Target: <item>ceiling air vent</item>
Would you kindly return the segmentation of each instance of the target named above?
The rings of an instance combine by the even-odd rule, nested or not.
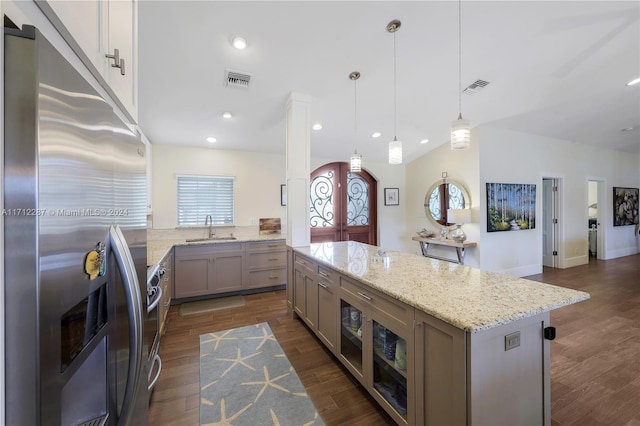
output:
[[[473,95],[477,93],[489,84],[489,83],[490,82],[479,79],[463,89],[463,93],[467,94],[468,95]]]
[[[226,69],[225,72],[225,78],[224,85],[227,87],[231,87],[248,88],[251,80],[252,75],[248,73]]]

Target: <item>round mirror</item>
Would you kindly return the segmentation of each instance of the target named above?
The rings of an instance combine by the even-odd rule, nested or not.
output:
[[[432,222],[435,226],[447,226],[451,224],[447,219],[447,209],[457,209],[470,208],[471,204],[470,198],[467,190],[462,184],[454,180],[448,180],[445,182],[437,182],[432,185],[427,192],[424,204],[426,215]]]

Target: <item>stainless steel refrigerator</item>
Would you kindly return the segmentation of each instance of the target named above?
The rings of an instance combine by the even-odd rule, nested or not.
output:
[[[5,29],[4,88],[4,171],[5,317],[6,421],[8,425],[144,425],[148,423],[147,357],[148,352],[143,335],[146,310],[146,197],[145,148],[133,131],[118,118],[112,108],[35,28],[26,26],[22,30]]]

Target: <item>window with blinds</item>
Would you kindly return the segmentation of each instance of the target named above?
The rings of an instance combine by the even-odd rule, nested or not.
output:
[[[234,177],[198,176],[177,176],[177,208],[178,226],[190,226],[197,225],[204,226],[207,215],[211,215],[214,225],[234,225]]]

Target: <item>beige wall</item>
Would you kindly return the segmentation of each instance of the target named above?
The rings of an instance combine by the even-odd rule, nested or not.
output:
[[[433,184],[442,182],[442,172],[447,172],[449,179],[454,180],[462,184],[469,193],[471,203],[472,223],[463,225],[463,229],[469,242],[479,242],[480,232],[480,200],[478,144],[472,143],[471,148],[464,150],[451,150],[449,144],[443,144],[421,157],[410,163],[406,166],[407,198],[406,233],[405,240],[411,243],[411,252],[419,251],[418,243],[411,241],[411,237],[415,236],[417,231],[425,228],[437,231],[442,227],[428,219],[424,207],[425,197],[429,189]],[[480,267],[480,248],[467,249],[465,257],[465,265]],[[451,249],[432,247],[429,251],[448,258],[455,258],[455,252]]]
[[[470,192],[472,207],[472,224],[463,225],[469,241],[478,241],[478,247],[467,251],[465,264],[487,270],[521,276],[542,272],[542,177],[555,177],[561,180],[559,219],[562,225],[559,246],[559,267],[571,267],[588,262],[588,245],[587,208],[589,197],[588,181],[595,178],[605,183],[604,222],[598,236],[604,238],[604,259],[635,254],[638,250],[638,237],[634,236],[634,226],[612,227],[612,186],[640,187],[640,156],[616,151],[593,148],[579,143],[553,139],[483,125],[473,129],[473,140],[470,150],[453,151],[446,145],[441,146],[408,164],[406,168],[407,207],[406,218],[407,239],[422,228],[437,229],[427,218],[423,206],[426,192],[433,183],[441,179],[441,171],[447,171],[450,178],[460,181]],[[486,233],[486,197],[485,186],[486,182],[522,183],[537,184],[536,229],[528,231]]]
[[[285,156],[281,155],[177,146],[153,144],[153,182],[152,193],[153,209],[152,224],[155,229],[173,228],[177,226],[177,195],[176,174],[235,176],[235,225],[240,226],[257,225],[257,219],[263,217],[279,217],[286,224],[286,207],[280,206],[280,185],[285,183]]]
[[[285,180],[285,156],[281,155],[187,147],[153,144],[153,178],[152,197],[153,207],[152,226],[156,229],[174,228],[177,224],[176,174],[219,175],[236,176],[236,197],[235,201],[236,225],[241,226],[255,225],[258,217],[280,217],[286,224],[286,207],[280,206],[280,186]],[[404,251],[415,251],[409,233],[405,224],[405,209],[407,201],[405,187],[405,166],[391,166],[385,163],[377,163],[367,162],[363,167],[378,180],[378,226],[379,244],[382,248]],[[400,206],[384,206],[384,187],[400,188]],[[312,170],[324,164],[336,161],[335,159],[319,158],[311,158]]]

